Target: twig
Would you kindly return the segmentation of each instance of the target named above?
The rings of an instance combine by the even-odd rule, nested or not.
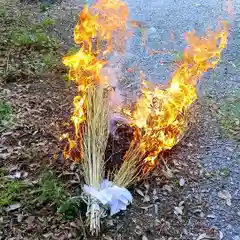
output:
[[[7,55],[6,69],[5,73],[7,73],[9,68],[9,58],[11,53],[11,49],[10,49]]]

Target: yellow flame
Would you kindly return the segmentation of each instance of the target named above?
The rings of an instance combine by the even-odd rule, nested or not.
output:
[[[64,57],[63,62],[69,69],[69,79],[75,82],[78,87],[78,95],[73,99],[74,111],[71,120],[74,126],[74,135],[69,137],[69,134],[63,134],[60,139],[62,140],[67,139],[68,145],[64,151],[65,158],[71,157],[79,161],[82,157],[82,125],[86,118],[86,113],[85,109],[86,103],[86,91],[91,84],[108,84],[106,79],[101,73],[102,68],[106,65],[106,61],[102,60],[102,59],[113,51],[122,51],[124,47],[124,43],[127,36],[126,24],[128,15],[128,8],[121,0],[99,0],[90,7],[86,6],[81,13],[77,24],[74,30],[74,40],[80,47],[79,51],[73,55]]]
[[[136,105],[134,110],[130,115],[132,123],[136,130],[135,137],[132,143],[134,145],[138,142],[142,152],[146,154],[144,161],[149,165],[153,166],[160,152],[164,150],[171,149],[180,139],[184,132],[186,121],[186,112],[190,105],[197,99],[196,86],[197,82],[206,71],[211,68],[215,68],[220,59],[221,54],[227,43],[228,30],[228,26],[226,22],[223,22],[223,28],[218,30],[215,32],[208,32],[205,37],[197,37],[195,32],[189,33],[186,35],[186,39],[189,46],[185,49],[184,58],[176,71],[173,75],[168,88],[164,89],[157,86],[152,89],[144,79],[143,84],[142,94]],[[124,113],[128,112],[128,117],[130,112],[125,110]]]

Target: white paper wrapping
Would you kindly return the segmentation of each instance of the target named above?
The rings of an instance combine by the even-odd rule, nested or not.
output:
[[[126,210],[127,206],[131,203],[132,203],[132,199],[133,199],[131,194],[126,188],[122,188],[115,185],[110,181],[106,179],[104,179],[101,184],[100,186],[100,190],[97,190],[87,185],[84,185],[83,190],[84,188],[84,192],[95,198],[103,204],[109,206],[110,210],[110,214],[111,216],[117,213],[122,210]]]

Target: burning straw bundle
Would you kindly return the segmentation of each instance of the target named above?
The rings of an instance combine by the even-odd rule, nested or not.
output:
[[[75,42],[81,46],[79,52],[71,56],[64,58],[64,64],[70,67],[69,76],[78,86],[79,93],[74,100],[74,112],[72,118],[75,134],[73,140],[66,134],[69,144],[66,155],[81,161],[85,181],[83,198],[87,203],[88,210],[87,215],[91,233],[98,234],[100,229],[100,219],[105,216],[107,207],[110,209],[110,215],[114,215],[121,210],[126,210],[127,205],[132,202],[132,195],[126,188],[142,178],[155,166],[161,152],[170,149],[179,142],[185,132],[186,120],[186,113],[190,105],[197,99],[196,86],[198,81],[206,70],[215,67],[220,59],[221,53],[227,43],[228,27],[225,22],[222,29],[215,32],[209,32],[205,37],[199,38],[193,33],[187,34],[188,47],[185,51],[183,60],[179,65],[170,82],[168,88],[164,89],[158,86],[151,87],[143,78],[142,94],[132,110],[122,108],[122,112],[129,118],[131,125],[135,130],[133,139],[128,150],[123,159],[121,167],[114,173],[111,179],[104,179],[105,169],[104,155],[109,133],[109,113],[110,105],[108,96],[103,88],[112,85],[108,75],[105,79],[100,73],[106,65],[105,59],[113,52],[113,46],[120,43],[117,49],[123,48],[122,40],[125,39],[128,10],[125,4],[119,0],[111,0],[109,5],[107,0],[98,0],[92,9],[85,8],[81,14],[80,19],[75,29]],[[76,151],[82,153],[79,158],[75,156]],[[93,38],[97,41],[94,48],[92,42]],[[102,46],[103,41],[108,47]]]
[[[220,60],[221,54],[227,43],[228,31],[228,26],[226,22],[223,22],[223,28],[215,32],[208,32],[206,36],[202,37],[198,37],[193,33],[187,33],[187,40],[189,45],[185,50],[183,59],[177,70],[173,75],[168,88],[164,89],[157,86],[150,88],[145,80],[142,80],[143,86],[142,91],[142,95],[138,100],[133,111],[123,111],[130,113],[129,117],[135,129],[134,138],[131,143],[130,148],[127,152],[124,157],[122,166],[116,174],[114,180],[115,184],[122,187],[127,187],[132,184],[137,180],[144,177],[156,164],[162,151],[170,149],[180,141],[184,135],[187,126],[186,115],[190,106],[197,98],[196,85],[201,76],[210,69],[214,69]]]

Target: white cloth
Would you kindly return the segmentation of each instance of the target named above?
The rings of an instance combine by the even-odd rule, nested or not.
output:
[[[97,190],[85,184],[83,188],[85,193],[89,194],[90,195],[98,200],[104,205],[108,205],[110,208],[110,214],[111,216],[117,213],[122,210],[126,210],[127,206],[131,203],[132,203],[132,199],[133,199],[131,194],[126,188],[122,188],[115,185],[110,181],[106,179],[104,179],[100,185],[100,190]]]

